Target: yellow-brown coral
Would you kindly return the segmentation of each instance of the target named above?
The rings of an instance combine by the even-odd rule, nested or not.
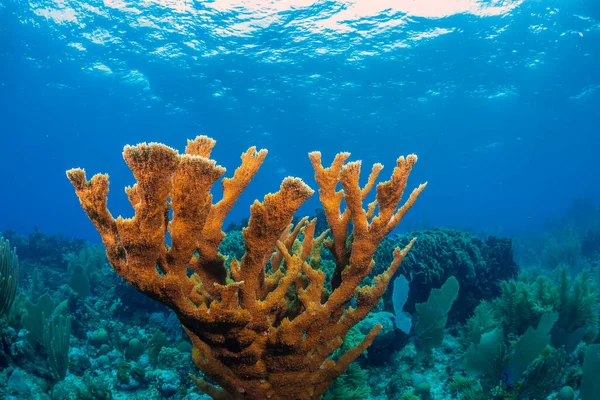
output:
[[[232,177],[223,179],[223,198],[213,205],[211,187],[226,171],[208,158],[216,141],[201,135],[189,143],[183,156],[165,145],[153,143],[125,147],[123,155],[138,183],[125,191],[136,213],[132,219],[113,218],[107,208],[108,176],[97,174],[88,182],[82,169],[70,169],[67,174],[85,211],[101,235],[110,262],[116,272],[136,288],[174,310],[193,343],[193,360],[203,372],[223,388],[218,388],[201,379],[194,378],[197,386],[216,399],[318,399],[337,376],[371,344],[381,327],[375,327],[360,345],[348,351],[335,362],[330,356],[341,344],[346,333],[376,305],[413,242],[403,249],[395,249],[393,262],[386,272],[376,277],[372,286],[358,287],[374,266],[373,255],[378,245],[398,224],[424,188],[424,184],[413,191],[404,205],[398,207],[416,156],[400,157],[389,181],[378,184],[376,198],[365,211],[362,205],[383,167],[375,164],[365,187],[359,187],[360,162],[347,162],[349,153],[339,153],[330,167],[322,167],[320,152],[309,153],[332,238],[314,237],[316,220],[302,219],[295,227],[291,226],[294,212],[314,193],[301,179],[285,178],[279,191],[253,203],[248,226],[243,231],[246,253],[240,260],[233,259],[228,267],[217,249],[224,236],[222,228],[225,217],[264,161],[268,151],[252,147],[242,155],[242,163]],[[318,268],[319,250],[324,242],[337,263],[330,288],[325,287],[325,274]],[[291,289],[297,295],[293,307],[286,299]],[[171,247],[164,242],[168,231],[171,237]],[[356,296],[356,308],[347,306]],[[335,190],[339,183],[344,190]]]

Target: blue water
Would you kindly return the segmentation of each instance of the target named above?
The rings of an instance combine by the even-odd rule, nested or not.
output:
[[[600,6],[596,0],[507,1],[444,0],[272,1],[253,0],[177,1],[40,1],[0,0],[0,168],[3,180],[0,199],[0,230],[11,229],[27,233],[37,226],[41,231],[98,240],[98,235],[79,206],[64,170],[83,166],[89,174],[106,171],[111,177],[109,206],[114,215],[133,215],[122,188],[135,182],[120,155],[124,145],[156,140],[183,151],[187,139],[203,133],[218,140],[212,156],[232,174],[242,152],[252,145],[270,150],[266,162],[231,214],[230,222],[247,216],[250,202],[277,188],[286,175],[300,176],[316,189],[307,152],[318,148],[328,162],[337,151],[349,151],[367,165],[381,161],[389,174],[397,156],[416,152],[420,158],[409,185],[430,182],[407,221],[417,224],[424,218],[432,225],[458,226],[493,233],[517,232],[542,226],[545,219],[560,214],[579,196],[600,200],[600,168],[597,160],[600,139]],[[316,195],[300,212],[309,213],[319,205]]]

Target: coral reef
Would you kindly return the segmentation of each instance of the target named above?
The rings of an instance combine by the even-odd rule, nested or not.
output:
[[[262,203],[256,201],[252,206],[248,226],[243,230],[245,253],[241,260],[233,259],[228,269],[218,249],[223,237],[222,226],[226,215],[259,168],[268,152],[251,148],[242,155],[242,163],[231,178],[223,179],[223,198],[213,205],[210,188],[226,171],[208,158],[215,142],[203,135],[188,143],[184,156],[159,143],[125,147],[124,156],[138,183],[126,190],[136,215],[131,219],[113,218],[107,209],[108,175],[96,175],[88,182],[82,169],[67,171],[83,208],[101,235],[112,268],[131,285],[174,310],[194,345],[193,358],[200,369],[224,389],[217,388],[204,379],[196,379],[198,386],[214,398],[319,398],[326,389],[373,340],[382,327],[375,326],[362,342],[335,360],[328,357],[341,345],[345,334],[376,305],[414,241],[408,242],[403,250],[395,247],[389,268],[376,276],[371,286],[358,287],[374,266],[373,256],[379,244],[398,224],[426,185],[422,185],[413,191],[405,204],[398,208],[410,172],[417,159],[414,155],[399,158],[389,181],[378,184],[376,198],[365,211],[362,203],[373,187],[383,166],[375,164],[365,187],[359,187],[360,162],[347,162],[349,153],[338,154],[329,168],[323,168],[319,152],[310,153],[322,205],[332,238],[324,241],[335,262],[330,291],[326,290],[324,273],[314,266],[319,256],[313,253],[325,236],[314,237],[316,220],[301,219],[295,226],[291,225],[293,214],[313,191],[299,179],[285,178],[278,193],[266,195]],[[287,302],[289,291],[294,292],[295,302]],[[347,307],[352,298],[356,298],[356,307]],[[167,231],[170,235],[171,247],[165,243]],[[342,201],[346,202],[346,211],[341,210]],[[336,191],[339,183],[344,191]]]
[[[450,311],[449,320],[464,322],[471,314],[480,301],[492,299],[500,293],[500,281],[516,277],[519,266],[513,261],[510,239],[502,239],[491,236],[484,241],[470,233],[446,228],[436,228],[425,231],[416,232],[398,237],[385,239],[375,255],[376,267],[373,273],[380,273],[382,268],[391,261],[389,253],[393,247],[406,245],[413,237],[417,238],[418,244],[407,256],[398,270],[410,280],[410,295],[403,310],[414,314],[416,303],[424,302],[432,289],[440,287],[450,276],[454,276],[460,284],[460,295],[454,308]],[[385,294],[386,310],[393,310],[392,294],[390,290]]]
[[[22,259],[26,259],[29,265],[37,264],[57,266],[66,269],[69,260],[64,257],[68,254],[77,253],[86,248],[86,244],[85,240],[68,238],[62,235],[50,236],[43,233],[36,229],[26,237],[12,231],[7,231],[3,233],[4,238],[11,241],[12,245],[19,249],[19,253]]]
[[[417,233],[419,238],[400,266],[412,282],[396,273],[396,316],[388,311],[382,300],[343,337],[343,342],[323,363],[339,363],[350,352],[356,354],[373,330],[380,330],[373,340],[323,394],[321,398],[438,400],[445,399],[535,399],[594,400],[600,398],[598,382],[600,270],[595,233],[599,222],[597,208],[583,202],[550,225],[555,227],[525,241],[521,236],[515,241],[522,260],[524,254],[532,260],[516,277],[509,239],[479,239],[470,233],[451,229],[434,229]],[[150,299],[112,271],[103,247],[62,235],[50,236],[36,230],[28,236],[4,231],[11,244],[4,247],[0,296],[14,292],[12,304],[0,317],[0,399],[76,400],[109,399],[206,400],[210,396],[200,393],[190,375],[199,373],[191,357],[194,347],[175,312]],[[313,247],[303,267],[322,280],[321,305],[332,295],[332,279],[338,275],[334,241],[325,241],[328,232],[325,208],[316,210],[318,220],[294,217],[279,238],[291,258],[301,258],[314,223]],[[284,293],[277,316],[276,327],[281,327],[286,316],[291,323],[306,311],[304,304],[313,281],[302,271]],[[238,266],[246,251],[244,228],[251,223],[249,219],[233,225],[219,245],[226,285],[234,283],[230,266]],[[266,261],[264,280],[268,285],[259,302],[275,290],[290,269],[285,255],[277,248]],[[394,260],[388,254],[397,245],[405,245],[412,239],[405,236],[384,239],[374,257],[376,261],[369,276],[354,289],[357,294]],[[360,301],[355,295],[344,308],[342,319],[351,310],[359,309]],[[425,285],[409,287],[416,276],[435,278]],[[352,234],[345,236],[347,251],[357,245]],[[442,288],[452,270],[461,289],[452,283]],[[196,380],[202,385],[219,383],[204,375]],[[463,316],[473,304],[478,304],[463,325]],[[15,244],[19,255],[17,273],[13,259]],[[331,325],[315,324],[313,329],[331,329]],[[431,265],[432,273],[414,274]],[[224,398],[229,394],[216,391],[212,394]],[[486,290],[472,287],[475,281]],[[201,290],[202,280],[193,282]],[[18,276],[18,282],[4,277]],[[472,285],[467,293],[463,285]]]
[[[599,389],[595,386],[597,345],[592,344],[598,320],[589,317],[598,307],[599,270],[584,271],[577,276],[571,277],[566,266],[550,274],[542,270],[524,270],[516,280],[500,282],[501,295],[480,304],[465,325],[448,320],[441,344],[436,343],[429,354],[422,352],[414,331],[407,335],[395,327],[393,314],[383,311],[383,301],[348,332],[341,347],[330,356],[334,361],[362,342],[375,326],[381,325],[382,329],[373,342],[325,392],[322,398],[419,399],[488,399],[493,395],[504,398],[597,399]],[[130,287],[117,276],[106,262],[95,261],[101,248],[86,243],[84,248],[73,254],[68,244],[61,258],[71,259],[75,254],[78,261],[57,264],[40,267],[36,260],[19,256],[21,278],[13,307],[0,324],[0,397],[12,400],[31,398],[43,400],[139,399],[200,400],[209,398],[200,394],[188,374],[198,372],[191,358],[192,346],[174,313],[140,293],[139,302],[132,302],[130,294],[139,292],[134,289],[121,299],[122,289]],[[560,316],[551,332],[549,343],[529,365],[516,382],[509,385],[503,373],[490,379],[476,379],[465,367],[464,353],[472,345],[476,347],[482,343],[481,336],[495,330],[503,332],[497,343],[508,361],[526,329],[537,327],[542,313],[555,312]],[[41,331],[34,342],[28,339],[31,329],[37,329],[26,316],[39,316],[39,323],[43,328],[40,305],[53,306],[45,312],[73,318],[66,375],[63,380],[54,373]],[[90,294],[82,299],[72,289],[73,277],[68,271],[82,265],[89,279]],[[238,231],[231,231],[230,249],[236,252],[243,246],[243,234]],[[45,288],[42,282],[34,282],[35,272],[54,278],[43,296],[36,293]],[[299,297],[292,289],[286,296],[286,304],[295,308]],[[304,234],[300,233],[291,251],[297,251]],[[315,257],[308,260],[316,268],[320,267]],[[320,268],[329,260],[321,259]],[[418,314],[408,316],[418,321]],[[454,306],[460,303],[460,292]],[[419,247],[418,240],[411,252]],[[486,343],[494,336],[487,335]]]
[[[583,339],[587,337],[588,341],[593,341],[598,333],[599,316],[597,306],[598,290],[592,280],[590,272],[585,270],[580,273],[572,280],[566,267],[559,267],[555,273],[556,277],[552,279],[542,275],[534,279],[530,276],[522,274],[518,280],[501,281],[501,295],[491,303],[492,307],[491,313],[506,330],[514,334],[521,335],[531,326],[537,325],[542,315],[549,312],[558,312],[559,318],[553,333],[553,342],[557,347],[564,346],[570,351]],[[478,307],[488,307],[482,303]]]
[[[598,304],[599,295],[588,271],[582,271],[572,282],[567,267],[557,268],[554,280],[545,276],[532,277],[531,271],[521,274],[518,280],[501,281],[501,295],[490,302],[483,301],[475,310],[474,314],[467,322],[463,337],[464,345],[469,348],[466,354],[465,363],[467,370],[479,377],[479,399],[487,393],[502,393],[505,397],[520,398],[545,398],[569,381],[570,365],[574,358],[570,357],[583,342],[593,342],[597,337],[599,325]]]

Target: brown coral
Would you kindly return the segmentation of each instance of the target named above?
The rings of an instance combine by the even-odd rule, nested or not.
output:
[[[232,206],[259,169],[268,152],[252,147],[242,155],[242,163],[231,178],[223,179],[223,198],[213,205],[210,189],[226,170],[208,158],[216,141],[201,135],[189,143],[183,156],[165,145],[155,143],[126,146],[123,154],[138,183],[125,190],[135,211],[133,219],[113,218],[107,208],[108,176],[97,174],[88,182],[83,169],[73,169],[67,172],[85,211],[99,232],[114,270],[136,288],[174,310],[193,343],[193,360],[205,374],[220,385],[220,389],[201,379],[194,378],[198,386],[214,398],[257,399],[317,399],[363,350],[369,346],[381,328],[376,326],[361,344],[345,353],[336,362],[330,357],[350,328],[366,316],[377,303],[412,243],[402,250],[396,248],[392,265],[369,286],[358,287],[372,269],[374,252],[379,244],[398,224],[424,188],[424,184],[413,191],[405,204],[398,208],[410,172],[417,159],[415,155],[399,158],[390,180],[377,185],[376,199],[364,210],[363,203],[383,167],[375,164],[365,187],[359,187],[360,162],[347,162],[349,153],[339,153],[330,167],[322,167],[320,152],[309,153],[332,238],[325,240],[325,235],[314,238],[316,220],[302,219],[295,227],[291,226],[293,214],[313,192],[301,179],[285,178],[278,192],[266,195],[263,202],[254,201],[248,225],[243,231],[246,253],[240,260],[232,259],[228,266],[217,250],[224,236],[222,225]],[[325,287],[325,275],[319,268],[319,251],[324,241],[337,263],[330,290]],[[171,237],[171,247],[164,242],[168,231]],[[295,303],[287,299],[291,291],[295,294]],[[356,296],[356,307],[347,306]],[[339,183],[344,190],[335,190]],[[347,208],[342,212],[343,200]]]

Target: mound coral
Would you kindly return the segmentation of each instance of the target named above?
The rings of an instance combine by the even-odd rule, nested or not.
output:
[[[424,302],[432,289],[440,287],[450,276],[455,276],[460,285],[460,292],[456,306],[450,311],[449,320],[453,322],[464,322],[482,300],[490,300],[500,294],[500,281],[515,278],[518,272],[518,267],[513,260],[511,240],[498,238],[491,236],[484,241],[469,233],[447,228],[435,228],[430,230],[415,232],[395,238],[388,238],[382,242],[374,257],[376,261],[375,273],[382,272],[378,269],[390,261],[389,253],[393,247],[406,245],[415,236],[420,245],[411,251],[402,264],[399,272],[410,279],[410,296],[407,300],[404,310],[413,314],[417,303]],[[389,291],[384,297],[387,309],[391,309],[391,294]]]
[[[108,175],[98,174],[87,181],[83,169],[71,169],[67,173],[83,208],[101,235],[112,268],[129,283],[147,295],[173,309],[193,343],[193,360],[203,372],[223,388],[218,388],[202,379],[196,379],[198,386],[214,398],[257,399],[318,399],[326,389],[373,340],[382,326],[376,326],[361,343],[334,360],[330,355],[339,347],[348,330],[365,317],[381,298],[391,278],[414,241],[409,242],[404,249],[395,248],[392,264],[368,286],[358,287],[374,266],[373,256],[378,245],[397,225],[425,187],[421,185],[413,191],[405,204],[398,207],[417,156],[400,157],[389,181],[377,184],[376,199],[364,210],[363,201],[374,186],[383,165],[375,164],[365,186],[359,186],[360,162],[346,162],[350,153],[339,153],[329,168],[322,167],[320,152],[309,153],[332,238],[324,241],[336,264],[329,291],[325,286],[325,274],[316,266],[319,255],[312,251],[322,245],[325,235],[314,238],[316,220],[302,219],[295,227],[291,224],[294,212],[314,193],[302,180],[289,177],[284,179],[278,192],[267,194],[262,202],[256,201],[251,207],[248,225],[243,231],[245,253],[240,260],[232,259],[228,266],[217,250],[224,237],[222,230],[223,221],[266,157],[268,151],[251,148],[241,156],[242,162],[232,177],[223,179],[223,198],[213,205],[210,189],[226,170],[208,158],[216,141],[200,135],[188,144],[184,155],[164,145],[153,143],[125,147],[123,155],[138,183],[125,191],[136,213],[132,219],[114,218],[107,209]],[[348,306],[355,297],[356,307]],[[339,183],[344,190],[335,189]],[[347,208],[341,209],[344,200]]]

